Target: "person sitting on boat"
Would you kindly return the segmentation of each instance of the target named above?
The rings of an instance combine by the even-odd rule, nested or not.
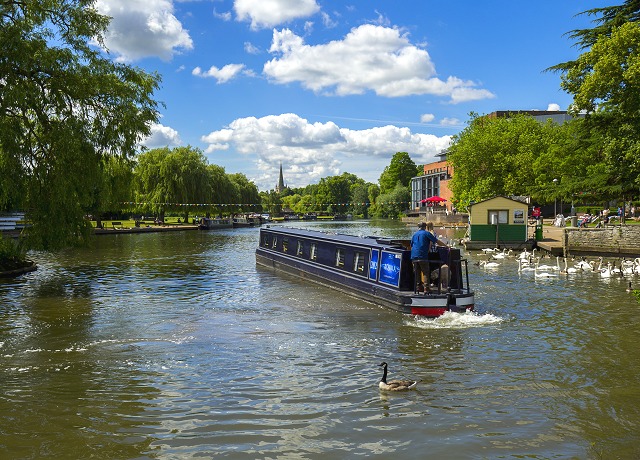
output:
[[[411,257],[415,270],[416,282],[418,291],[426,293],[430,291],[430,282],[432,274],[430,268],[430,254],[431,245],[448,246],[438,238],[435,234],[427,230],[427,222],[420,222],[418,225],[418,231],[415,232],[411,240]],[[443,273],[440,282],[448,284],[448,266],[442,265],[441,272],[446,270],[446,281]],[[434,269],[435,273],[437,277],[437,271]]]

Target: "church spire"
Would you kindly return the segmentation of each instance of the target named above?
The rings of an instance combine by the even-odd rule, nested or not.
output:
[[[281,193],[286,187],[284,183],[282,165],[282,163],[280,163],[279,180],[277,185],[276,186],[276,190],[274,190],[278,193]]]

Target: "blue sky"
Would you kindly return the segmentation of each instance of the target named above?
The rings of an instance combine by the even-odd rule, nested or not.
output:
[[[296,187],[318,182],[320,178],[348,172],[375,183],[395,152],[406,150],[417,165],[435,161],[435,155],[449,145],[451,137],[464,128],[471,112],[484,114],[499,110],[566,110],[572,99],[560,89],[560,76],[543,71],[550,66],[576,57],[579,52],[565,34],[571,30],[591,26],[589,17],[575,15],[591,8],[623,3],[586,0],[566,0],[526,2],[512,1],[356,0],[343,2],[314,0],[96,0],[97,9],[113,18],[105,41],[112,58],[162,75],[162,85],[155,98],[164,103],[160,120],[145,143],[148,148],[189,145],[203,150],[209,162],[224,167],[228,173],[242,172],[262,190],[274,189],[281,162],[287,184]]]

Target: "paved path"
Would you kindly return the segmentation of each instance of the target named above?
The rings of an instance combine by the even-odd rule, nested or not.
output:
[[[550,226],[543,226],[543,238],[541,241],[537,241],[537,245],[539,248],[549,252],[553,255],[563,256],[563,240],[564,228],[560,227]]]

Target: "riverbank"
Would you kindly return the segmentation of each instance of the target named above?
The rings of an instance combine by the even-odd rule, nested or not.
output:
[[[149,225],[138,227],[122,227],[116,226],[101,228],[94,228],[94,235],[108,235],[121,234],[142,233],[157,232],[180,231],[197,230],[199,229],[198,225],[184,224],[174,224],[170,225]]]
[[[605,228],[590,228],[543,226],[543,240],[535,242],[539,248],[558,256],[571,256],[636,257],[640,256],[640,246],[638,242],[640,238],[640,225],[612,225]]]

